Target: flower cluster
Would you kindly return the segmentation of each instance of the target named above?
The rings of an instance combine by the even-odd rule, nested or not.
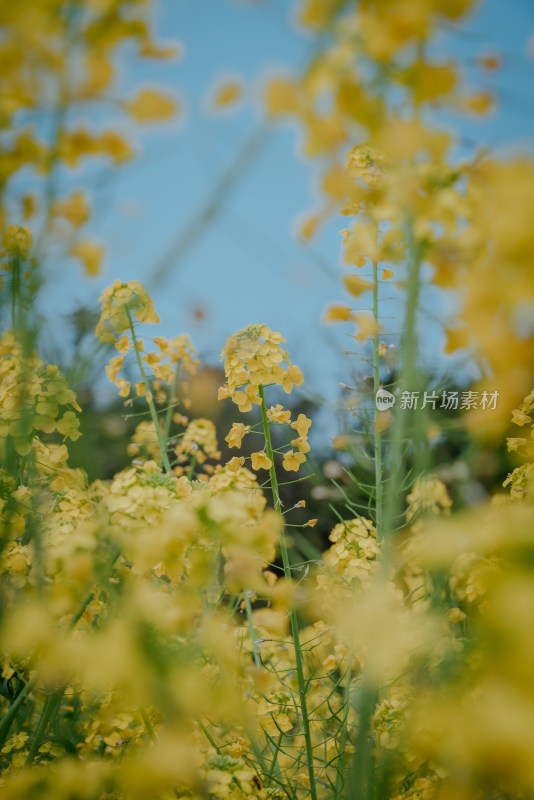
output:
[[[34,353],[26,357],[22,345],[12,331],[7,330],[0,339],[0,433],[3,439],[0,451],[4,453],[9,439],[18,453],[25,456],[40,446],[42,436],[57,432],[64,440],[69,439],[74,441],[81,436],[79,429],[80,423],[76,413],[81,411],[74,392],[70,389],[55,365],[45,365]]]
[[[260,387],[273,384],[282,386],[286,393],[290,394],[294,386],[302,385],[303,377],[299,368],[291,363],[288,353],[279,345],[286,341],[279,333],[273,332],[265,325],[250,325],[229,338],[220,356],[224,363],[226,382],[219,390],[219,400],[230,397],[242,412],[250,411],[253,404],[261,405]]]
[[[534,389],[524,399],[518,408],[512,412],[512,423],[522,428],[530,426],[530,436],[512,437],[507,438],[507,447],[509,452],[518,452],[521,457],[525,459],[524,463],[514,469],[507,477],[503,485],[505,487],[510,486],[510,496],[516,499],[522,499],[531,494],[534,484]]]
[[[196,353],[186,333],[169,340],[164,337],[154,337],[153,341],[158,350],[144,354],[144,341],[136,335],[134,327],[134,318],[141,323],[158,323],[159,318],[154,309],[153,302],[144,288],[138,281],[123,283],[116,281],[113,285],[105,290],[101,296],[102,308],[101,314],[96,330],[96,335],[101,341],[113,343],[120,354],[112,357],[106,368],[107,377],[119,388],[119,396],[127,398],[131,391],[131,383],[121,375],[129,351],[133,350],[138,358],[151,369],[153,376],[153,387],[158,393],[158,397],[163,403],[166,395],[160,391],[162,383],[172,386],[180,372],[193,374],[197,367]],[[134,385],[137,396],[145,396],[151,392],[143,370],[141,374],[142,379]]]
[[[291,440],[291,448],[283,452],[283,468],[288,471],[297,471],[306,460],[305,453],[309,452],[308,432],[312,422],[303,414],[299,414],[296,420],[292,421],[291,412],[280,405],[265,407],[264,386],[281,385],[286,393],[290,393],[295,385],[301,385],[303,378],[300,369],[291,363],[288,354],[279,344],[286,341],[279,333],[274,333],[265,325],[251,325],[231,337],[222,352],[227,382],[219,389],[219,399],[230,397],[242,411],[250,411],[253,404],[262,405],[267,422],[288,426],[297,432],[298,436]],[[242,440],[252,429],[250,425],[235,422],[225,439],[230,448],[241,447]],[[269,469],[273,466],[273,460],[264,449],[251,454],[252,469]]]
[[[119,335],[131,329],[134,316],[140,323],[158,323],[160,320],[154,309],[153,302],[144,288],[138,280],[122,282],[117,279],[112,286],[105,289],[100,298],[102,305],[101,315],[96,328],[96,335],[100,341],[113,343],[119,346],[118,350],[127,346],[123,339],[119,345]]]
[[[175,452],[178,458],[177,465],[174,469],[174,474],[183,474],[185,470],[184,464],[189,461],[202,466],[206,473],[212,473],[214,469],[213,464],[205,463],[209,460],[219,461],[221,454],[218,448],[216,431],[214,423],[210,420],[202,418],[196,418],[189,423],[180,438],[175,448]],[[206,476],[199,475],[197,478],[201,479]]]

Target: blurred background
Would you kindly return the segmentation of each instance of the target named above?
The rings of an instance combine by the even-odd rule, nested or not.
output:
[[[39,297],[43,354],[63,368],[86,410],[84,437],[72,448],[92,476],[110,475],[127,462],[126,446],[136,419],[126,416],[114,388],[102,375],[109,352],[95,359],[94,329],[100,292],[115,280],[140,280],[152,295],[162,323],[159,333],[169,337],[188,331],[205,366],[196,389],[196,414],[216,417],[221,440],[233,418],[215,398],[220,381],[219,354],[228,336],[248,324],[262,322],[284,334],[293,361],[303,369],[305,382],[296,395],[299,408],[313,415],[312,439],[319,462],[319,482],[343,479],[330,460],[332,443],[349,431],[363,428],[352,404],[352,388],[364,385],[370,368],[365,360],[370,351],[344,327],[321,324],[327,304],[349,301],[342,284],[341,236],[347,220],[335,212],[326,217],[312,239],[302,238],[302,223],[322,205],[320,184],[327,159],[308,157],[300,130],[290,121],[269,120],[265,111],[265,87],[272,77],[302,74],[322,44],[297,24],[294,5],[286,0],[160,0],[155,6],[154,28],[158,39],[177,48],[174,60],[139,60],[131,44],[120,46],[115,57],[115,76],[110,99],[131,96],[141,88],[161,87],[176,100],[178,114],[162,124],[136,125],[109,102],[91,106],[91,113],[69,109],[71,123],[97,130],[111,124],[136,146],[136,157],[113,169],[97,158],[57,173],[57,196],[84,188],[91,193],[92,213],[85,227],[86,236],[105,247],[102,269],[96,276],[86,275],[79,261],[54,248],[43,249],[45,282]],[[485,0],[459,25],[445,23],[432,45],[436,56],[457,60],[467,84],[491,99],[486,108],[470,114],[435,109],[436,122],[456,133],[458,159],[487,147],[500,153],[532,149],[534,126],[534,7],[530,0]],[[420,314],[422,356],[427,366],[429,385],[465,388],[479,376],[476,362],[465,349],[446,356],[443,327],[455,312],[454,296],[435,287],[424,288]],[[460,458],[456,479],[468,503],[505,477],[509,461],[472,444],[466,454],[463,431],[449,416],[449,435],[441,444],[444,463]],[[400,301],[394,282],[380,286],[380,314],[387,343],[398,346]],[[20,193],[28,190],[35,179],[23,174],[17,178]],[[362,311],[371,301],[365,296],[353,302]],[[462,464],[470,461],[471,484]],[[337,155],[341,164],[346,146]]]

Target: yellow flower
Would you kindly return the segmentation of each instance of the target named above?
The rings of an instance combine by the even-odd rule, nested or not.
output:
[[[246,425],[242,423],[233,423],[231,430],[225,438],[225,440],[230,448],[235,447],[240,447],[243,438],[250,430],[250,426]]]
[[[306,438],[309,430],[313,422],[303,414],[299,414],[296,421],[291,423],[291,428],[297,430],[299,437]]]
[[[130,341],[128,335],[123,335],[120,339],[115,342],[115,348],[123,355],[127,353],[130,347]]]
[[[226,382],[219,392],[219,398],[230,397],[243,413],[252,409],[252,404],[261,404],[259,387],[268,384],[281,385],[286,393],[290,393],[294,385],[301,385],[303,378],[300,369],[291,363],[288,353],[280,346],[285,340],[280,333],[271,331],[266,325],[250,325],[229,338],[220,356],[224,363]]]
[[[82,190],[77,190],[64,200],[57,202],[54,207],[56,215],[64,217],[73,227],[77,228],[82,226],[86,222],[90,215],[90,208],[85,194]]]
[[[21,258],[26,259],[28,258],[32,245],[32,232],[26,227],[22,226],[10,225],[4,233],[2,237],[2,245],[8,255],[20,254]]]
[[[158,91],[151,89],[144,89],[139,92],[135,99],[124,105],[125,109],[133,118],[137,123],[144,123],[161,122],[169,119],[176,115],[178,107],[176,101]]]
[[[260,451],[251,454],[252,469],[255,471],[259,469],[270,469],[272,465],[272,461],[268,457],[264,451]]]
[[[57,421],[56,425],[57,431],[65,437],[63,438],[69,438],[73,441],[77,440],[82,435],[80,431],[78,430],[80,423],[76,415],[73,411],[66,411],[62,417]]]
[[[243,457],[234,457],[226,463],[226,468],[231,472],[238,472],[241,467],[244,464],[245,460]]]
[[[519,447],[524,445],[527,441],[525,438],[517,437],[515,438],[507,438],[507,448],[509,452],[516,451]]]
[[[267,411],[267,417],[270,422],[285,423],[289,423],[291,419],[290,411],[284,410],[282,404],[277,404],[275,407],[271,406]]]
[[[362,341],[379,332],[380,328],[376,320],[368,314],[363,313],[359,314],[355,314],[354,319],[360,329],[354,335],[355,339]]]
[[[154,309],[153,302],[144,288],[139,281],[132,281],[125,283],[116,280],[113,285],[105,289],[100,298],[102,305],[101,315],[96,328],[96,335],[101,341],[116,343],[117,336],[130,328],[129,314],[136,318],[140,322],[145,323],[160,322],[159,318]]]
[[[291,441],[291,445],[297,448],[301,453],[305,453],[310,451],[310,445],[305,437],[301,436]]]
[[[70,250],[70,255],[81,260],[88,275],[95,276],[99,274],[101,269],[101,264],[104,251],[104,247],[88,241],[79,241]]]
[[[197,461],[202,462],[204,457],[208,457],[218,459],[220,455],[218,448],[215,427],[214,423],[210,420],[202,418],[192,420],[189,424],[179,444],[176,448],[176,453],[179,455],[190,453],[195,454]]]
[[[362,279],[356,275],[348,275],[343,278],[343,282],[347,291],[355,297],[359,297],[364,292],[372,288],[372,283],[369,282]]]
[[[326,323],[330,322],[347,321],[352,317],[352,310],[349,306],[337,304],[328,306],[324,318],[324,322]]]
[[[298,91],[296,83],[292,80],[281,77],[277,77],[270,80],[267,85],[265,93],[265,103],[268,113],[274,117],[295,113],[299,107]]]
[[[216,110],[224,109],[236,103],[240,98],[242,94],[242,87],[238,80],[232,79],[227,79],[216,87],[211,99],[211,106]]]
[[[512,421],[516,426],[522,427],[523,425],[531,423],[532,421],[529,415],[525,413],[522,409],[514,409],[512,413]]]
[[[294,452],[292,449],[284,453],[283,462],[283,468],[287,471],[298,471],[302,463],[306,460],[304,455],[299,452]]]

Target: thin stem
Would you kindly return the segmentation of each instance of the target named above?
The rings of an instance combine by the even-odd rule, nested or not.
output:
[[[140,710],[140,714],[148,734],[153,743],[156,743],[158,740],[156,733],[148,715],[146,711],[142,707]]]
[[[352,654],[349,648],[348,657],[348,664],[345,676],[344,709],[339,742],[339,758],[336,767],[337,771],[335,793],[336,798],[340,798],[344,785],[344,779],[346,756],[346,746],[348,735],[348,720],[350,708],[350,694],[352,673],[351,669],[352,665]]]
[[[374,452],[375,474],[375,506],[376,538],[379,543],[383,535],[383,493],[382,470],[382,448],[380,428],[378,422],[378,412],[375,404],[374,431]],[[380,389],[379,338],[378,313],[378,268],[377,263],[373,262],[373,318],[375,325],[375,331],[373,339],[374,388],[374,397]]]
[[[17,301],[19,300],[20,290],[20,256],[18,252],[14,256],[12,262],[12,282],[11,286],[12,290],[11,306],[12,326],[12,330],[17,330]]]
[[[193,454],[192,456],[187,475],[188,479],[191,480],[193,479],[197,460],[196,456]]]
[[[310,794],[311,800],[317,800],[317,792],[313,761],[313,752],[306,694],[306,683],[304,675],[304,668],[302,651],[300,643],[297,614],[293,608],[289,612],[295,656],[295,661],[299,696],[305,743],[307,765],[310,784]],[[280,512],[281,504],[275,467],[274,463],[273,452],[264,394],[264,387],[260,384],[259,391],[261,402],[261,408],[263,429],[267,454],[271,462],[270,474],[273,497],[275,508]],[[280,544],[285,580],[291,581],[291,568],[283,524],[281,525]]]
[[[171,384],[170,392],[166,412],[164,426],[164,440],[166,444],[169,439],[172,416],[174,405],[177,377],[178,379],[178,373],[177,373]]]
[[[244,594],[245,598],[246,613],[248,625],[253,647],[253,655],[256,666],[261,667],[261,661],[254,627],[252,617],[252,609],[248,591],[245,590]]]
[[[151,417],[156,433],[161,454],[161,459],[164,469],[167,474],[171,474],[172,472],[167,453],[166,444],[161,430],[157,413],[146,374],[140,354],[139,344],[136,336],[130,310],[126,307],[126,312],[128,319],[138,366],[144,386]]]

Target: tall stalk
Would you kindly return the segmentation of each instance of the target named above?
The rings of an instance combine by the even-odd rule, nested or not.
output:
[[[374,424],[374,452],[375,474],[375,524],[377,541],[381,541],[383,534],[383,486],[382,463],[382,441],[381,432],[378,423],[378,416],[375,405]],[[373,260],[373,309],[372,309],[374,325],[373,348],[373,367],[374,393],[375,399],[380,388],[379,341],[378,290],[378,264]]]
[[[317,800],[317,793],[316,782],[313,764],[313,753],[309,715],[308,713],[306,692],[307,688],[304,673],[304,666],[302,650],[300,642],[298,622],[296,611],[292,608],[289,613],[295,656],[296,669],[301,716],[304,734],[307,766],[310,785],[310,800]],[[263,386],[259,385],[259,390],[261,405],[262,423],[267,455],[271,462],[270,473],[270,480],[274,504],[277,511],[281,512],[281,506],[279,490],[276,472]],[[291,568],[284,528],[282,524],[280,535],[280,545],[284,574],[286,581],[291,581]]]
[[[134,327],[133,321],[129,309],[126,307],[126,313],[128,318],[132,340],[136,356],[138,366],[145,390],[148,405],[152,421],[154,425],[161,455],[161,462],[167,475],[172,473],[171,468],[167,453],[166,442],[161,430],[157,413],[148,381],[141,357],[140,350]]]
[[[417,333],[417,312],[420,292],[422,253],[422,243],[414,241],[411,224],[408,225],[408,235],[411,253],[408,267],[407,296],[401,351],[402,357],[399,379],[399,401],[403,392],[413,390],[417,377],[416,361],[418,344]],[[389,466],[388,491],[385,499],[383,531],[384,537],[384,551],[382,555],[381,563],[384,568],[387,561],[385,557],[391,538],[400,509],[400,496],[403,479],[402,458],[403,444],[408,427],[408,416],[410,412],[397,406],[394,412]]]

